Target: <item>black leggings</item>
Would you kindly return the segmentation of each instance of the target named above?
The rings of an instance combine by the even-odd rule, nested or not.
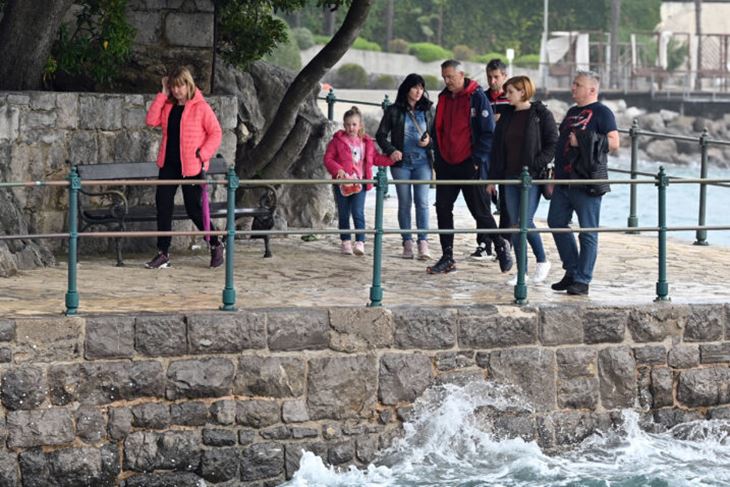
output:
[[[170,231],[172,227],[172,220],[174,208],[174,201],[178,185],[161,185],[156,188],[157,226],[158,231]],[[202,211],[202,187],[198,185],[182,185],[184,203],[187,214],[199,230],[204,230]],[[159,172],[159,180],[188,179],[202,179],[202,174],[187,178],[183,177],[180,164],[170,164],[166,162]],[[158,236],[157,245],[158,250],[167,253],[171,243],[171,236]],[[210,236],[210,246],[219,246],[219,240],[217,236]],[[216,230],[211,222],[210,230]]]
[[[453,208],[460,191],[463,192],[464,199],[469,210],[476,221],[477,229],[498,229],[495,219],[491,214],[489,201],[486,197],[486,191],[481,186],[473,185],[444,185],[438,184],[436,188],[436,210],[439,229],[454,229]],[[436,165],[436,176],[438,180],[467,180],[478,179],[479,173],[470,160],[460,164],[450,165],[440,161]],[[453,256],[453,234],[439,234],[443,254]],[[488,239],[492,241],[496,249],[504,246],[505,242],[499,234],[489,234]]]

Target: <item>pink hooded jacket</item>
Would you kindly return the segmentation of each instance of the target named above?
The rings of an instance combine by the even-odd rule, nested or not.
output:
[[[324,157],[324,164],[328,172],[336,179],[339,169],[343,170],[348,174],[352,174],[356,172],[352,161],[352,153],[349,145],[346,140],[347,136],[345,130],[338,130],[334,135],[327,147]],[[373,140],[367,134],[362,137],[364,147],[363,170],[362,179],[372,179],[373,175],[372,168],[373,165],[387,165],[388,157],[381,154],[376,150]],[[372,184],[367,184],[366,190],[372,189]]]
[[[187,101],[182,116],[180,124],[180,148],[182,171],[183,177],[190,177],[198,175],[202,168],[207,171],[210,159],[214,156],[222,141],[222,131],[219,123],[213,111],[202,95],[198,88],[191,100]],[[147,113],[146,124],[152,127],[162,126],[162,137],[157,160],[158,167],[162,168],[164,164],[168,133],[168,120],[173,104],[164,93],[159,93],[155,98]],[[199,148],[200,159],[196,156],[196,152]]]

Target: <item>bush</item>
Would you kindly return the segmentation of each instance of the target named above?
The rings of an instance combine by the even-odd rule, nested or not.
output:
[[[428,74],[423,76],[424,80],[426,84],[426,89],[430,91],[441,91],[443,83],[442,79],[434,75]]]
[[[419,43],[414,43],[409,45],[409,53],[417,57],[421,62],[430,62],[449,59],[453,56],[452,52],[435,44],[424,42]]]
[[[275,65],[289,69],[296,72],[301,69],[301,57],[299,48],[293,34],[287,26],[286,29],[287,40],[281,42],[268,54],[264,56],[263,60]]]
[[[493,59],[501,59],[506,65],[507,63],[506,55],[504,53],[494,52],[488,52],[488,53],[476,56],[473,60],[480,63],[486,64]]]
[[[304,50],[314,46],[315,42],[314,36],[310,30],[305,27],[300,27],[292,30],[292,33],[295,39],[300,50]]]
[[[361,50],[381,52],[382,50],[379,44],[360,37],[358,37],[355,41],[352,47],[353,49],[357,49]]]
[[[458,60],[465,61],[469,61],[475,58],[476,54],[473,49],[466,45],[455,45],[453,49],[454,58]]]
[[[539,54],[528,54],[519,56],[515,59],[514,64],[521,67],[535,69],[539,68],[540,56]]]
[[[367,73],[363,67],[357,64],[343,64],[337,71],[335,79],[335,86],[338,88],[366,88],[368,84],[368,77]]]
[[[392,53],[407,54],[409,49],[409,43],[405,40],[400,38],[396,38],[391,40],[388,45],[388,51]]]
[[[331,36],[322,35],[315,34],[313,37],[315,44],[326,44],[331,40]]]
[[[396,89],[397,87],[396,79],[390,75],[379,75],[371,82],[370,87],[372,89],[385,89],[387,90]]]

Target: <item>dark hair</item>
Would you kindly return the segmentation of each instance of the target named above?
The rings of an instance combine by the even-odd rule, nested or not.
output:
[[[503,73],[506,73],[507,67],[501,59],[497,58],[496,58],[489,61],[486,66],[486,70],[489,71],[499,70]]]
[[[428,96],[426,89],[426,84],[424,79],[420,74],[412,73],[408,75],[399,86],[395,102],[395,104],[404,107],[408,107],[408,102],[407,97],[410,90],[415,86],[420,86],[425,90],[423,95],[416,104],[416,110],[427,110],[431,108],[432,103]]]

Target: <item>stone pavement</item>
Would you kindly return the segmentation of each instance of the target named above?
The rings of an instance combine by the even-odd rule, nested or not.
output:
[[[272,239],[273,258],[262,259],[263,247],[261,240],[239,240],[236,245],[235,285],[237,292],[237,306],[241,308],[264,308],[290,306],[312,307],[346,305],[365,305],[368,301],[372,275],[372,237],[368,235],[367,256],[361,257],[339,255],[339,238],[334,235],[321,236],[314,242],[305,242],[298,235]],[[152,255],[128,255],[125,267],[115,267],[113,256],[84,257],[78,271],[79,313],[101,312],[214,310],[220,305],[225,273],[224,268],[208,269],[208,251],[172,254],[173,268],[149,271],[142,266]],[[471,262],[467,257],[475,245],[474,234],[456,235],[457,271],[446,275],[429,275],[425,272],[426,262],[399,259],[400,236],[385,235],[383,267],[383,306],[428,304],[432,305],[513,304],[513,288],[505,283],[511,274],[500,274],[497,262]],[[528,286],[528,299],[531,304],[553,303],[624,304],[652,303],[657,277],[657,240],[655,234],[637,235],[602,233],[599,238],[599,257],[589,297],[573,297],[550,290],[549,284],[560,279],[563,274],[551,235],[543,234],[547,253],[553,267],[545,284]],[[727,271],[730,267],[730,248],[717,246],[697,247],[689,242],[671,239],[668,245],[668,276],[670,296],[675,303],[730,302],[730,290],[727,285]],[[58,314],[63,311],[67,280],[66,264],[61,256],[56,267],[22,272],[12,278],[0,279],[0,312],[3,316]],[[385,228],[397,228],[396,197],[386,199]],[[473,221],[465,208],[456,208],[457,228],[473,228]],[[366,217],[371,223],[374,215],[372,195],[368,195]],[[438,237],[431,235],[433,257],[439,257]],[[432,207],[431,225],[435,227],[436,219]],[[530,265],[534,267],[534,257],[530,256]]]

